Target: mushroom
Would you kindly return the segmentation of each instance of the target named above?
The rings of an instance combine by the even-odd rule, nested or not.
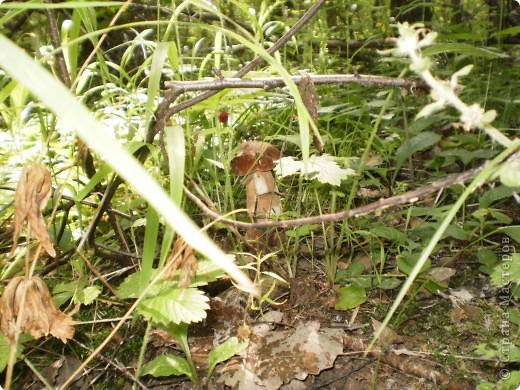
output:
[[[257,221],[264,221],[272,215],[280,214],[282,212],[281,199],[274,177],[271,171],[274,168],[275,162],[281,158],[281,152],[277,148],[266,142],[258,141],[245,141],[240,147],[239,153],[231,162],[231,168],[233,173],[239,176],[246,176],[245,182],[246,190],[246,202],[247,208],[251,216]]]

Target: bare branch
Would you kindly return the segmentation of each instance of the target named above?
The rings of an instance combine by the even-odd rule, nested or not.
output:
[[[384,199],[353,209],[336,213],[279,221],[268,221],[252,223],[238,221],[226,218],[223,218],[221,214],[209,208],[205,204],[186,188],[184,190],[187,196],[207,215],[213,219],[219,219],[220,222],[238,227],[250,229],[253,228],[266,228],[300,226],[305,225],[327,222],[334,222],[350,218],[362,216],[370,213],[390,207],[416,202],[427,195],[455,184],[463,183],[475,177],[478,173],[482,171],[487,164],[487,162],[479,167],[458,174],[452,175],[412,191],[399,195]]]
[[[260,88],[266,90],[286,86],[282,77],[274,77],[272,78],[258,78],[252,79],[230,78],[217,79],[193,81],[171,81],[164,83],[167,87],[179,92],[198,91],[219,91],[228,88]],[[346,84],[356,84],[364,86],[395,87],[410,89],[420,88],[423,89],[428,86],[421,80],[357,74],[337,74],[335,75],[308,75],[315,85],[320,85],[333,84],[337,85]],[[300,84],[305,76],[293,76],[292,79],[296,84]]]

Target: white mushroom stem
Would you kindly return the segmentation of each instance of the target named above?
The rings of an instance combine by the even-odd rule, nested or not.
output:
[[[269,171],[260,171],[250,174],[246,183],[246,194],[247,208],[251,216],[255,218],[257,221],[261,221],[273,215],[280,214],[282,211],[281,198],[279,194],[273,174]]]

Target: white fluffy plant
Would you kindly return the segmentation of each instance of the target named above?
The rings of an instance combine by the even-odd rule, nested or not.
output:
[[[492,110],[486,111],[478,104],[468,105],[460,99],[456,93],[459,78],[467,75],[471,72],[473,65],[467,65],[452,75],[449,81],[436,79],[430,71],[431,63],[429,57],[423,57],[421,49],[428,46],[432,45],[438,34],[426,28],[423,24],[417,23],[410,25],[406,22],[398,25],[399,37],[394,39],[396,47],[381,53],[384,54],[390,53],[396,56],[405,56],[410,58],[410,69],[422,78],[428,84],[431,89],[430,95],[433,101],[422,109],[417,115],[417,119],[428,116],[451,105],[460,112],[460,121],[466,132],[477,128],[483,130],[495,141],[506,147],[512,146],[512,141],[490,124],[496,118],[496,111]]]

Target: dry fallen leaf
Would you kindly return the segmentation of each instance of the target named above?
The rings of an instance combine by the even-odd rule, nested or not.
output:
[[[30,333],[36,339],[50,334],[66,343],[68,339],[72,338],[74,334],[74,327],[75,323],[70,316],[65,314],[58,309],[47,287],[41,278],[35,276],[28,278],[20,276],[11,279],[5,289],[0,301],[0,329],[8,339],[10,343],[14,343],[17,333],[24,332]],[[17,327],[20,320],[19,329]],[[21,314],[22,318],[18,319]]]
[[[183,288],[188,288],[192,279],[196,274],[198,266],[194,250],[191,246],[187,245],[182,237],[179,237],[175,243],[172,251],[166,262],[166,266],[167,268],[164,274],[164,279],[169,280],[173,278],[174,273],[178,270],[180,270],[179,282],[179,286]]]
[[[51,257],[55,257],[56,253],[50,238],[42,213],[51,195],[51,177],[49,171],[44,167],[37,163],[32,163],[24,168],[20,177],[16,192],[15,205],[15,215],[13,239],[13,246],[10,253],[10,257],[14,254],[17,244],[24,222],[29,225],[29,235],[39,240],[44,249]]]
[[[399,344],[403,342],[403,338],[400,336],[387,326],[386,326],[382,332],[379,338],[380,343],[384,345],[395,344]],[[374,332],[377,332],[378,330],[382,325],[382,323],[374,319],[372,319],[372,325]]]
[[[252,336],[249,348],[244,351],[244,361],[237,365],[228,365],[218,379],[216,384],[222,387],[226,385],[238,390],[267,389],[272,390],[280,388],[283,384],[289,384],[294,378],[303,381],[309,374],[317,375],[322,371],[333,366],[337,356],[343,352],[342,337],[344,332],[340,329],[330,329],[326,328],[320,329],[320,324],[314,321],[299,325],[296,329],[288,331],[275,331],[269,332],[264,336]]]
[[[311,78],[308,74],[302,76],[301,82],[297,85],[303,102],[309,113],[311,118],[316,125],[318,124],[318,111],[317,107],[318,103],[318,95],[315,88],[314,84]],[[323,152],[324,145],[316,135],[317,134],[313,134],[313,143],[317,150],[321,153]]]

